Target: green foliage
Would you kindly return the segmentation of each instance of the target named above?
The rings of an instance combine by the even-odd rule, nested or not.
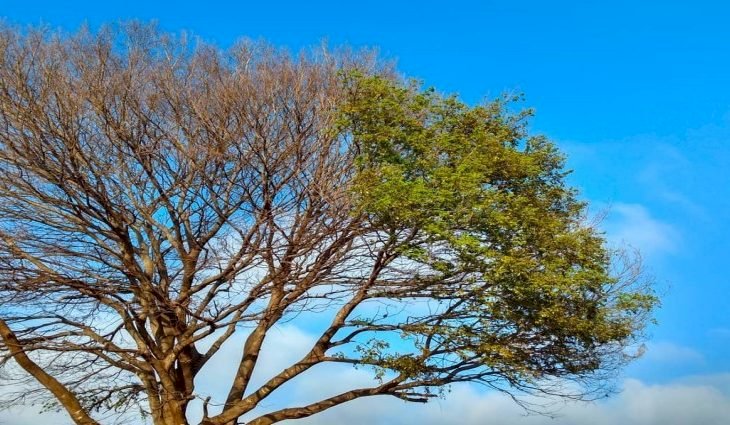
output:
[[[565,184],[564,157],[548,139],[527,134],[526,120],[532,112],[510,113],[511,98],[473,107],[430,90],[421,90],[416,83],[401,83],[382,77],[349,75],[350,102],[343,108],[341,126],[350,132],[357,155],[357,172],[353,187],[360,215],[364,213],[375,228],[390,234],[402,234],[407,230],[418,236],[403,241],[398,254],[410,264],[418,264],[421,271],[406,283],[414,289],[398,292],[403,298],[430,296],[442,302],[444,313],[439,320],[415,319],[402,331],[426,353],[432,345],[461,359],[470,359],[510,380],[590,374],[626,359],[623,349],[638,336],[657,300],[648,288],[610,272],[612,258],[600,233],[585,224],[585,204],[576,199],[576,191]],[[411,375],[418,371],[425,376],[438,376],[435,360],[424,354],[418,367],[412,352],[396,358],[372,346],[365,359]],[[385,287],[380,295],[387,299],[398,296]]]

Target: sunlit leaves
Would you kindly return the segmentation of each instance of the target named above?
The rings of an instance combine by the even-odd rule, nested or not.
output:
[[[439,376],[438,370],[447,370],[445,357],[430,357],[429,350],[448,353],[463,364],[477,365],[512,382],[546,376],[590,375],[623,359],[622,348],[638,336],[657,299],[646,286],[637,286],[610,274],[611,256],[599,231],[585,224],[585,204],[577,199],[575,190],[565,184],[564,157],[547,138],[529,135],[525,123],[530,111],[512,113],[509,98],[472,107],[453,97],[444,97],[431,90],[421,90],[415,82],[399,83],[390,79],[349,74],[350,99],[342,111],[341,126],[351,133],[358,167],[352,191],[360,211],[368,216],[374,227],[390,233],[411,229],[421,235],[400,247],[400,254],[411,262],[429,268],[427,273],[412,276],[409,282],[415,289],[399,293],[413,297],[434,296],[451,307],[438,316],[414,318],[421,326],[404,327],[404,337],[413,339],[423,354],[403,353],[394,357],[391,346],[370,345],[364,361],[412,376],[417,369],[424,379]],[[480,377],[471,367],[465,375]],[[380,296],[388,297],[387,289]]]

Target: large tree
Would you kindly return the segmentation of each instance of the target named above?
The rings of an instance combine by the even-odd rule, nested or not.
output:
[[[633,356],[626,349],[636,342],[656,301],[631,262],[611,255],[600,232],[586,220],[586,207],[566,183],[563,156],[546,138],[527,134],[526,113],[513,112],[508,99],[472,106],[407,81],[367,55],[317,51],[295,56],[260,44],[240,43],[225,51],[138,25],[70,36],[5,27],[0,34],[0,362],[4,365],[5,405],[50,400],[80,425],[100,424],[112,412],[139,411],[156,425],[185,425],[191,415],[206,425],[245,423],[260,425],[307,417],[356,398],[383,395],[423,403],[454,382],[478,382],[513,395],[539,393],[581,398],[598,396],[608,389],[610,375]],[[315,369],[341,362],[373,371],[373,383],[300,406],[280,406],[258,416],[263,400]],[[270,331],[284,320],[320,334],[304,356],[257,386],[251,379]],[[238,334],[244,334],[236,373],[226,382],[227,396],[218,400],[196,391],[196,378]],[[327,326],[309,326],[313,316]]]

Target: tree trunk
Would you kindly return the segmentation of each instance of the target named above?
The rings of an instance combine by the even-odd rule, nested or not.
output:
[[[155,419],[154,424],[157,425],[188,425],[186,414],[187,403],[179,400],[168,400],[163,402],[161,415]]]

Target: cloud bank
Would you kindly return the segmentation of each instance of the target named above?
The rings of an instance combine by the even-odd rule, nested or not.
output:
[[[485,392],[474,386],[454,386],[444,399],[437,399],[425,405],[408,403],[389,397],[378,397],[357,400],[331,409],[319,415],[303,420],[285,422],[291,425],[398,425],[402,424],[439,425],[727,425],[730,416],[730,373],[687,377],[663,383],[652,384],[635,379],[625,379],[620,393],[608,399],[592,403],[566,403],[554,405],[556,417],[528,415],[507,396],[494,392]],[[371,375],[367,370],[341,367],[314,369],[286,387],[274,399],[266,401],[259,414],[281,406],[301,405],[358,386],[373,384]],[[264,356],[256,381],[260,382],[300,357],[313,340],[313,335],[288,324],[277,329],[265,345]],[[217,398],[224,397],[238,354],[236,346],[243,341],[239,337],[229,346],[224,346],[219,359],[198,381],[198,388]],[[10,411],[0,412],[0,425],[64,425],[72,423],[64,414],[39,414],[37,407],[19,406]],[[701,356],[689,349],[666,342],[650,346],[647,355],[681,357],[685,360],[701,361]],[[191,423],[197,423],[197,418],[190,416]]]
[[[447,398],[422,406],[413,406],[400,401],[381,398],[355,401],[350,404],[332,409],[318,417],[298,422],[291,421],[286,424],[329,425],[393,425],[402,424],[437,425],[657,425],[726,425],[730,416],[730,394],[726,391],[730,385],[730,374],[699,377],[658,385],[650,385],[635,379],[627,379],[620,394],[608,400],[594,403],[575,403],[565,404],[557,410],[554,418],[534,415],[528,416],[508,397],[495,393],[480,393],[471,387],[460,387],[448,394]]]

